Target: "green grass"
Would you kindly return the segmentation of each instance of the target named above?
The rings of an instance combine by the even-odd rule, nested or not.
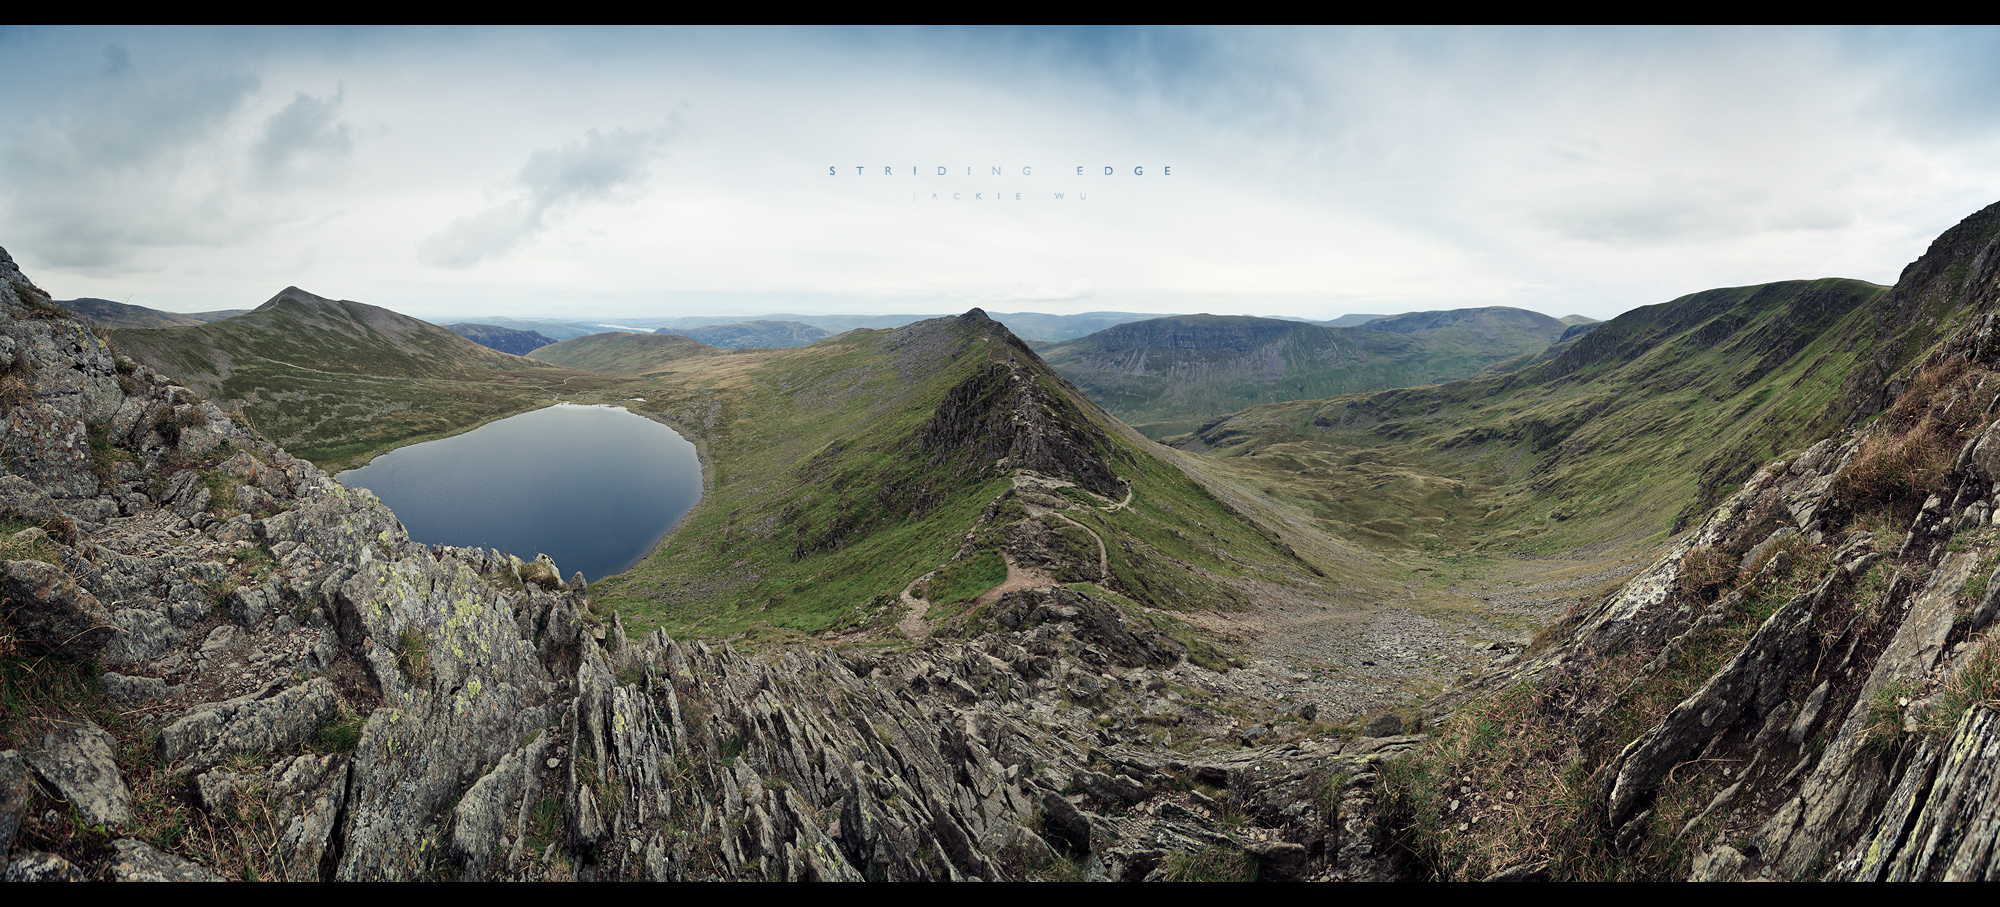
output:
[[[1007,567],[1000,553],[991,549],[984,549],[967,558],[949,563],[940,569],[930,582],[930,600],[933,605],[949,609],[968,602],[1007,579]]]
[[[1941,685],[1933,702],[1921,723],[1926,732],[1935,738],[1942,738],[1952,733],[1967,712],[1976,707],[2000,709],[2000,634],[1990,631],[1972,645]]]
[[[1628,313],[1512,375],[1254,408],[1174,443],[1227,458],[1230,470],[1268,492],[1305,507],[1336,534],[1379,546],[1453,553],[1470,548],[1551,553],[1616,537],[1656,540],[1694,520],[1771,458],[1803,447],[1843,424],[1853,399],[1843,396],[1848,374],[1870,351],[1850,338],[1876,337],[1868,319],[1887,289],[1857,281],[1823,280],[1709,291]]]
[[[665,628],[678,635],[729,635],[760,625],[812,633],[865,622],[915,578],[944,567],[932,584],[934,601],[974,596],[1005,576],[996,551],[984,550],[956,566],[949,564],[973,528],[987,534],[977,547],[992,550],[999,527],[1026,514],[1007,503],[987,521],[989,506],[1012,488],[982,444],[1017,391],[1002,363],[1016,356],[1059,418],[1079,427],[1114,473],[1135,483],[1133,507],[1106,514],[1101,497],[1072,493],[1086,507],[1065,512],[1104,538],[1118,589],[1159,607],[1217,607],[1237,604],[1236,593],[1209,574],[1239,576],[1286,564],[1303,573],[1295,558],[1179,470],[1129,440],[1024,351],[1006,344],[996,325],[951,319],[896,331],[858,331],[808,347],[682,358],[639,380],[640,407],[688,426],[704,445],[710,490],[661,549],[631,572],[593,584],[593,593],[637,629]],[[1055,534],[1062,547],[1087,553],[1094,574],[1096,542],[1065,523]],[[939,416],[948,398],[959,408]],[[938,429],[942,417],[964,422]]]
[[[1252,882],[1257,880],[1257,862],[1255,857],[1238,847],[1226,845],[1210,845],[1195,851],[1178,851],[1168,855],[1164,862],[1167,880],[1175,882]]]
[[[316,732],[314,744],[319,752],[333,754],[350,754],[357,748],[365,722],[362,717],[343,704],[333,717]]]
[[[411,688],[422,688],[430,682],[430,664],[425,636],[420,632],[413,629],[405,629],[399,637],[395,653],[396,662]]]
[[[60,564],[56,545],[46,538],[32,538],[16,540],[15,536],[31,528],[41,528],[46,532],[50,531],[41,524],[18,516],[0,517],[0,560],[30,560],[53,564]]]

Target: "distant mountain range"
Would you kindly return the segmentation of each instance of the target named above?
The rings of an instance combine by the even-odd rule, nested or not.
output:
[[[803,346],[833,335],[829,330],[800,322],[757,320],[746,322],[683,328],[659,328],[654,333],[681,335],[721,349],[768,348]]]
[[[950,314],[841,315],[769,314],[746,319],[739,316],[699,316],[623,319],[613,322],[537,320],[494,316],[477,319],[481,323],[533,331],[558,340],[608,331],[677,333],[704,339],[699,331],[727,327],[730,331],[711,335],[726,338],[735,333],[752,334],[744,325],[761,326],[776,324],[807,326],[824,331],[826,336],[856,329],[892,329]],[[1121,325],[1173,316],[1154,313],[1096,312],[1067,315],[1026,312],[1018,313],[991,313],[990,318],[1003,324],[1019,339],[1044,344],[1074,339]],[[1272,319],[1335,327],[1349,327],[1399,316],[1358,313],[1320,322],[1301,318]],[[813,342],[802,333],[793,338],[799,342],[780,342],[787,337],[765,326],[755,339],[758,346],[790,346]],[[1566,324],[1591,322],[1581,315],[1556,319]],[[719,343],[711,344],[725,348],[747,348]]]
[[[1036,351],[979,310],[891,329],[852,329],[804,347],[721,350],[684,336],[600,331],[537,350],[590,372],[499,353],[414,317],[288,288],[254,311],[210,323],[93,329],[70,318],[0,253],[0,435],[7,443],[0,693],[0,822],[9,876],[342,879],[955,879],[1774,880],[1999,878],[2000,753],[2000,343],[2000,204],[1953,226],[1890,287],[1834,278],[1702,290],[1591,326],[1505,308],[1410,313],[1346,327],[1242,316],[1149,317]],[[549,559],[413,542],[392,513],[277,448],[279,440],[323,463],[470,426],[559,396],[627,407],[681,427],[702,453],[703,500],[643,564],[620,576],[570,585]],[[1241,397],[1308,395],[1224,413],[1165,443],[1151,443],[1077,391],[1081,387],[1159,425]],[[151,318],[102,300],[74,300],[104,320]],[[1328,396],[1325,387],[1373,381],[1414,385]]]
[[[1254,405],[1456,380],[1542,352],[1568,328],[1558,319],[1519,309],[1492,307],[1378,317],[1356,327],[1329,327],[1310,323],[1249,316],[1171,316],[1122,325],[1084,337],[1042,347],[1045,360],[1107,410],[1155,438],[1189,431],[1210,419]]]
[[[516,355],[525,355],[533,350],[554,343],[554,339],[533,331],[524,331],[492,325],[473,323],[460,323],[445,326],[448,330],[488,348]]]

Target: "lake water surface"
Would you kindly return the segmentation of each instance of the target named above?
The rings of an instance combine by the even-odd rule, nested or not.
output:
[[[491,423],[464,434],[398,449],[336,477],[343,485],[370,489],[398,515],[412,538],[423,543],[496,548],[530,561],[538,553],[550,554],[567,579],[579,570],[591,582],[629,569],[646,556],[700,498],[700,465],[693,445],[668,427],[619,407],[560,404]]]

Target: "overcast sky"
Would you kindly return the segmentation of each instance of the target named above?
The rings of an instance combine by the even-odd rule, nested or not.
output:
[[[446,323],[484,315],[622,318],[791,312],[1119,311],[1244,313],[1314,317],[1497,305],[1601,318],[1705,288],[1834,275],[1888,283],[1941,231],[2000,197],[2000,31],[1973,29],[1110,29],[7,29],[0,42],[0,244],[56,298],[93,296],[179,311],[255,307],[289,284]]]

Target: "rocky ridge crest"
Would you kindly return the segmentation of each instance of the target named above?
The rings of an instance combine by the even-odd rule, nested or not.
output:
[[[7,457],[0,507],[18,526],[4,540],[5,642],[16,665],[93,677],[104,698],[52,697],[15,722],[0,745],[0,869],[6,878],[511,879],[970,879],[1171,877],[1216,864],[1269,878],[1384,876],[1391,870],[1367,818],[1376,764],[1412,738],[1296,742],[1185,753],[1160,746],[1192,704],[1198,669],[1153,631],[1130,628],[1102,603],[1057,585],[1016,590],[993,605],[1001,623],[972,637],[886,654],[804,648],[759,654],[654,634],[632,640],[614,614],[595,614],[581,578],[565,583],[552,562],[412,542],[389,509],[248,431],[226,412],[113,349],[53,304],[0,251],[0,392]],[[1055,471],[1085,459],[1091,440],[979,424],[974,447]],[[1047,417],[1048,398],[1000,369],[966,394],[1001,394]],[[1065,477],[1114,491],[1107,475]]]

